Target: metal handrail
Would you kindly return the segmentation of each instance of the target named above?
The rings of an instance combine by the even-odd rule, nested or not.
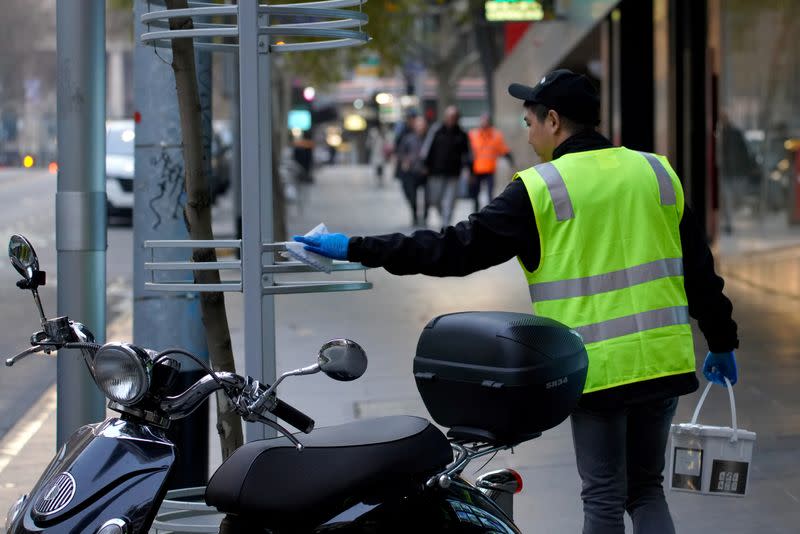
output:
[[[234,248],[241,249],[241,240],[146,240],[144,243],[144,248],[230,248]]]
[[[273,28],[293,28],[297,27],[312,28],[350,28],[358,26],[359,27],[363,26],[362,20],[354,18],[347,18],[349,19],[323,21],[300,23],[276,24],[269,26]]]
[[[354,291],[371,289],[374,285],[370,282],[349,281],[327,282],[306,282],[281,282],[263,287],[262,294],[267,295],[279,295],[328,292],[347,291]]]
[[[167,292],[243,292],[243,284],[241,280],[216,284],[200,284],[188,281],[184,282],[177,281],[159,282],[153,279],[156,272],[165,271],[196,271],[219,270],[237,270],[241,272],[241,260],[208,262],[180,261],[159,261],[153,260],[152,255],[154,249],[166,249],[229,248],[241,250],[241,240],[145,240],[144,249],[151,249],[151,262],[144,262],[144,269],[151,272],[151,280],[144,283],[145,290]]]
[[[241,270],[241,261],[228,261],[206,262],[182,261],[177,261],[173,262],[144,262],[144,270],[164,271],[185,270]]]
[[[259,13],[273,15],[296,16],[309,16],[336,19],[341,18],[359,21],[362,25],[368,23],[369,19],[367,13],[345,9],[312,7],[313,2],[308,4],[291,4],[271,6],[263,6],[259,7]],[[218,7],[209,7],[154,11],[142,15],[141,19],[142,23],[157,26],[164,26],[171,18],[198,17],[231,16],[238,17],[238,6],[220,6]],[[293,23],[298,25],[317,24],[314,22],[308,23]],[[224,24],[213,24],[210,26],[228,26]],[[284,25],[275,25],[276,28]]]
[[[330,40],[318,42],[306,43],[274,44],[270,46],[270,51],[283,53],[290,52],[297,52],[317,50],[322,50],[355,46],[363,45],[365,41],[354,39],[340,39],[336,40]]]
[[[320,50],[360,45],[370,40],[369,35],[360,30],[370,19],[360,8],[368,0],[323,0],[299,4],[263,5],[258,6],[258,14],[285,16],[300,16],[339,20],[328,20],[260,26],[258,31],[259,35],[271,35],[330,38],[322,41],[295,43],[270,44],[269,51],[286,52]],[[141,35],[141,42],[159,47],[168,47],[172,39],[187,38],[198,39],[196,46],[202,49],[225,52],[236,52],[239,44],[209,42],[205,41],[217,37],[239,37],[238,19],[236,24],[229,24],[196,22],[193,29],[167,29],[146,32]],[[141,19],[144,24],[166,29],[171,19],[185,17],[204,18],[218,16],[238,17],[239,9],[234,5],[220,6],[191,2],[192,7],[182,9],[153,11],[142,15]],[[344,9],[349,7],[358,7],[359,11]],[[356,32],[345,28],[359,28]]]
[[[352,39],[364,41],[368,41],[368,35],[363,32],[351,30],[339,29],[311,28],[305,28],[297,26],[295,27],[262,27],[258,30],[260,35],[274,35],[289,36],[312,37],[330,37],[340,39]]]
[[[226,37],[239,37],[238,27],[232,28],[202,28],[183,30],[166,30],[143,33],[141,39],[144,44],[150,41],[169,40],[183,38],[197,38]]]
[[[312,2],[306,2],[294,4],[284,4],[280,7],[292,6],[291,7],[303,6],[339,8],[344,7],[354,7],[366,4],[368,0],[319,0]],[[195,7],[219,7],[219,4],[211,2],[206,2],[199,0],[189,0],[187,3],[190,8]],[[153,4],[165,5],[165,0],[149,0]],[[260,6],[263,7],[270,7],[268,6]]]
[[[272,15],[297,16],[310,16],[322,18],[344,18],[361,20],[366,24],[369,19],[368,15],[362,12],[344,9],[310,8],[306,5],[278,5],[274,6],[261,6],[260,13]]]
[[[141,19],[142,23],[149,24],[155,24],[158,22],[164,22],[172,18],[191,17],[207,17],[224,15],[227,16],[238,16],[238,6],[233,5],[227,6],[202,7],[168,10],[153,11],[142,15]]]
[[[243,286],[241,282],[232,283],[208,284],[198,284],[190,282],[176,282],[172,283],[160,282],[144,282],[145,289],[153,291],[174,292],[182,293],[189,292],[242,292]]]
[[[262,286],[262,295],[280,295],[305,293],[365,290],[374,287],[370,281],[309,281],[289,282],[273,280]],[[240,280],[221,282],[217,284],[200,284],[189,281],[177,281],[159,282],[152,279],[144,283],[145,289],[153,291],[176,292],[242,292],[244,283]],[[175,261],[156,261],[145,262],[144,269],[153,273],[165,271],[187,271],[234,270],[242,272],[242,260],[217,261],[213,262]],[[170,248],[186,249],[205,248],[228,248],[241,249],[241,240],[147,240],[143,246],[152,250]],[[318,273],[317,269],[298,261],[286,261],[262,265],[262,273],[266,275],[285,274]],[[368,269],[361,264],[343,261],[335,261],[331,267],[331,272],[350,272]],[[286,243],[263,243],[262,252],[278,252],[286,250]]]
[[[361,6],[367,3],[367,0],[322,0],[320,1],[308,2],[293,4],[285,4],[278,6],[260,6],[259,11],[266,10],[273,7],[278,7],[282,8],[291,7],[293,8],[298,7],[309,7],[313,9],[326,8],[341,8]]]
[[[297,261],[283,261],[270,265],[264,265],[262,269],[264,273],[275,274],[281,274],[314,273],[319,271],[304,263]],[[337,272],[363,270],[367,269],[359,263],[349,262],[334,262],[330,271]]]

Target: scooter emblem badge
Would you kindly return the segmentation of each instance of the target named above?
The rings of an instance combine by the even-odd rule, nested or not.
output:
[[[37,502],[34,507],[35,512],[41,515],[51,515],[65,508],[72,500],[76,492],[76,484],[74,479],[70,473],[63,472],[51,480],[42,496]]]

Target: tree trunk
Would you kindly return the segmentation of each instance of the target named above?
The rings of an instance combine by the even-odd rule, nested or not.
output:
[[[443,120],[445,109],[449,106],[455,104],[456,91],[456,87],[450,84],[451,77],[450,64],[442,63],[440,67],[434,71],[437,81],[437,120]]]
[[[185,174],[186,205],[184,209],[184,218],[192,240],[210,240],[214,239],[211,223],[211,203],[205,151],[203,150],[201,109],[196,77],[194,46],[192,39],[172,39],[172,65],[175,75],[183,143]],[[235,372],[235,367],[223,292],[201,293],[201,308],[212,368],[216,371]],[[241,418],[231,409],[231,403],[223,392],[217,392],[217,429],[220,439],[223,461],[243,443]],[[201,284],[220,284],[219,270],[208,271],[194,271],[194,282]],[[193,262],[216,262],[216,251],[212,248],[194,249]],[[191,29],[193,25],[190,18],[176,18],[170,20],[170,29]],[[187,8],[187,0],[166,0],[167,9]]]
[[[480,58],[477,51],[469,50],[468,45],[473,29],[473,25],[469,16],[459,13],[455,4],[448,7],[440,7],[440,13],[439,18],[440,24],[432,41],[435,51],[433,61],[429,63],[438,82],[437,95],[437,111],[438,119],[442,120],[444,111],[448,106],[456,104],[457,91],[458,83],[466,73]]]
[[[273,119],[271,131],[272,139],[272,174],[273,234],[273,241],[278,242],[288,240],[288,234],[286,226],[286,205],[283,187],[283,182],[280,175],[280,166],[285,137],[282,132],[287,129],[280,126],[286,126],[288,110],[285,110],[283,105],[284,101],[283,94],[284,86],[283,82],[285,75],[282,69],[276,68],[275,61],[272,57],[273,64],[270,93],[272,100]]]
[[[481,68],[485,81],[487,106],[490,117],[494,118],[494,73],[503,55],[498,47],[497,36],[498,31],[495,26],[485,21],[483,14],[485,8],[483,0],[471,0],[470,5],[471,21],[476,49],[480,58]]]

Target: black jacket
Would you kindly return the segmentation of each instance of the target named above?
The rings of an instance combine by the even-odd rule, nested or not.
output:
[[[429,175],[458,176],[463,168],[469,164],[471,150],[468,135],[457,124],[450,128],[441,124],[433,127],[430,133],[431,138],[426,140],[422,150],[425,160],[425,165]]]
[[[499,264],[518,256],[529,271],[535,270],[540,260],[539,234],[527,191],[521,180],[514,180],[487,206],[464,221],[439,231],[419,230],[408,236],[401,234],[350,238],[348,259],[372,267],[383,267],[392,274],[424,274],[434,276],[462,276]],[[683,253],[685,287],[691,316],[696,319],[711,351],[728,351],[738,347],[737,326],[732,317],[732,305],[723,293],[723,280],[715,273],[714,262],[704,234],[688,204],[679,227]],[[695,373],[686,373],[622,386],[584,395],[581,401],[582,407],[599,409],[687,394],[697,389],[698,383]],[[586,132],[572,136],[554,151],[554,159],[568,153],[612,147],[611,143],[598,132]]]

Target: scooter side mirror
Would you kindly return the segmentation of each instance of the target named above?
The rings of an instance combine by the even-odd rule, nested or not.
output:
[[[12,263],[15,268],[24,279],[17,282],[17,286],[21,289],[31,290],[40,315],[43,327],[47,321],[38,293],[38,287],[45,285],[46,278],[45,272],[39,270],[39,265],[38,258],[31,244],[25,237],[18,234],[13,234],[10,239],[8,249],[8,253]]]
[[[39,280],[39,264],[37,256],[30,242],[24,237],[15,233],[10,239],[8,249],[8,253],[12,263],[15,268],[25,279],[29,283]]]
[[[340,381],[352,381],[362,376],[366,370],[367,366],[367,359],[366,354],[362,347],[355,342],[347,339],[334,339],[322,346],[318,355],[318,364],[320,369],[331,378]]]

